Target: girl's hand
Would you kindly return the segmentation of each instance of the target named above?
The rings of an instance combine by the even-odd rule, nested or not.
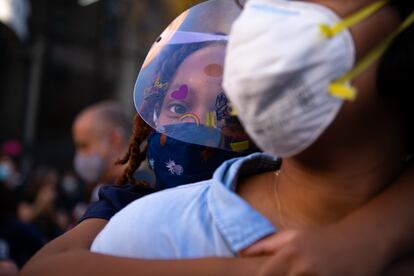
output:
[[[263,276],[272,275],[318,275],[322,276],[339,275],[359,275],[363,276],[378,275],[385,267],[384,256],[373,241],[377,238],[356,236],[352,233],[346,233],[343,228],[338,227],[335,225],[331,225],[313,229],[299,230],[287,230],[273,235],[255,244],[241,253],[242,256],[253,256],[273,254],[259,269],[257,275]]]

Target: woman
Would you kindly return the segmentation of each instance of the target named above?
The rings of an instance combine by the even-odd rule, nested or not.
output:
[[[268,221],[282,229],[284,224],[287,229],[298,229],[307,228],[311,225],[323,225],[329,222],[334,223],[340,219],[345,220],[343,216],[363,203],[372,198],[373,194],[377,194],[400,173],[404,162],[405,153],[405,149],[397,149],[395,146],[392,151],[395,152],[385,162],[391,162],[390,166],[382,166],[384,171],[379,172],[383,175],[377,175],[367,172],[366,162],[359,161],[357,166],[339,166],[332,169],[330,176],[332,177],[336,174],[340,175],[334,179],[329,179],[329,184],[323,185],[328,179],[322,177],[321,172],[322,169],[330,168],[332,159],[327,158],[337,154],[339,149],[335,148],[330,142],[339,139],[343,136],[337,134],[346,132],[341,124],[348,124],[348,116],[353,116],[354,112],[350,112],[344,107],[334,124],[310,147],[304,152],[283,163],[281,171],[277,177],[273,172],[257,174],[245,179],[238,183],[238,194],[253,206],[256,211],[255,216],[258,215],[263,222]],[[36,271],[36,269],[46,269],[45,271],[52,272],[53,268],[47,270],[46,260],[52,267],[61,261],[67,264],[77,262],[83,258],[88,261],[89,265],[95,264],[95,267],[99,262],[99,268],[108,275],[116,271],[123,273],[132,273],[138,269],[143,273],[163,273],[170,274],[174,272],[192,274],[200,268],[200,273],[232,273],[231,269],[241,269],[238,273],[243,272],[251,275],[257,269],[255,269],[263,260],[256,259],[250,260],[246,259],[238,260],[205,260],[205,262],[199,260],[195,261],[169,262],[135,260],[94,255],[81,250],[76,253],[79,258],[74,257],[74,253],[58,253],[53,256],[49,255],[52,250],[53,245],[51,245],[48,252],[41,253],[33,261],[31,267],[27,267],[27,273]],[[376,33],[378,40],[390,32],[392,28],[386,30],[386,26],[398,25],[398,19],[393,9],[388,7],[378,14],[366,21],[366,26],[373,27],[383,23],[383,28],[378,28],[382,33]],[[356,83],[365,97],[377,101],[378,105],[372,106],[372,110],[381,111],[384,107],[388,107],[389,103],[378,98],[373,93],[375,89],[372,87],[377,73],[371,69],[370,73],[358,79]],[[313,188],[308,190],[313,191],[305,201],[299,200],[288,193],[294,191],[290,186],[286,185],[287,181],[286,174],[290,169],[295,171],[294,177],[297,182],[300,179],[303,185],[296,184],[292,186],[299,191],[304,189],[310,187],[307,183],[311,176],[316,177],[322,182]],[[354,138],[347,141],[377,156],[381,155],[379,148],[389,147],[389,142],[384,140],[376,141],[363,136],[360,140]],[[271,168],[275,169],[278,164],[270,157],[256,155],[251,157],[247,160],[232,161],[221,168],[222,172],[231,167],[238,162],[240,166],[249,163],[256,165],[258,160],[267,160],[267,169]],[[400,118],[389,109],[390,117],[383,118],[387,128],[395,128],[394,132],[387,133],[388,139],[400,142],[405,137],[398,132],[402,130],[402,127],[392,124],[392,120],[399,122]],[[202,184],[196,184],[185,188],[181,188],[179,193],[175,190],[169,190],[165,193],[156,194],[153,198],[149,197],[145,198],[145,203],[149,203],[153,200],[163,199],[166,193],[179,196],[186,195],[199,189],[203,189]],[[369,154],[364,156],[361,150],[344,155],[339,155],[333,164],[344,163],[352,165],[357,159],[352,155],[360,153],[357,157],[363,156],[365,160],[370,159],[375,159],[371,162],[379,162]],[[388,260],[403,250],[397,246],[399,251],[393,252],[387,249],[391,248],[382,248],[381,252],[385,252],[390,255],[384,254],[385,258],[379,257],[369,266],[377,271],[382,269],[385,265],[384,259]],[[343,173],[347,176],[352,174],[359,170],[361,173],[356,181],[361,182],[358,186],[353,184],[354,190],[350,192],[342,187]],[[380,206],[373,207],[368,204],[368,207],[363,207],[359,213],[365,214],[369,213],[375,217]],[[329,5],[334,7],[336,11],[341,11],[347,13],[346,7],[340,5],[340,3],[332,1],[326,1]],[[127,231],[131,229],[126,228],[125,236],[117,240],[120,242],[130,242],[129,236],[134,234]],[[145,238],[159,237],[159,228],[152,228],[151,233]],[[331,206],[335,206],[335,212],[326,213],[323,205],[327,204]],[[368,107],[367,103],[358,98],[354,107],[359,108],[359,106]],[[395,233],[386,232],[382,233],[384,240],[391,241],[387,238],[395,237]],[[83,246],[89,244],[90,236],[84,237],[83,241],[78,244]],[[252,239],[239,247],[232,248],[236,251],[249,245],[252,241]],[[129,210],[140,204],[134,204],[129,206],[123,214],[131,214]],[[387,197],[387,202],[397,202],[390,199],[396,195],[392,197],[383,195],[380,197],[380,201]],[[372,132],[379,132],[378,125],[374,120]],[[342,198],[338,197],[337,189],[347,192]],[[274,230],[271,225],[266,224],[267,235]],[[359,8],[359,3],[353,0],[353,9]],[[316,165],[308,162],[312,159],[321,161]],[[306,212],[309,202],[316,203],[311,205],[310,213]],[[363,44],[372,47],[374,42],[370,41]],[[383,214],[388,218],[394,218],[385,211]],[[191,233],[185,232],[180,232],[180,235],[188,234],[191,239]],[[368,30],[364,29],[358,31],[363,35]],[[301,170],[297,170],[297,163],[303,166]],[[403,185],[395,184],[399,188],[393,191],[399,191]],[[371,217],[370,220],[375,226],[376,219]],[[72,270],[79,272],[83,269],[77,267]],[[266,235],[266,233],[260,233],[256,240],[262,236]],[[397,208],[402,216],[404,209]],[[279,201],[272,197],[279,194]],[[145,218],[150,220],[154,216],[154,212],[152,215]],[[358,223],[359,219],[355,219],[352,224]],[[358,194],[358,197],[354,197],[351,192]],[[239,264],[237,268],[231,265],[236,263]],[[312,176],[307,175],[312,168]],[[178,197],[168,197],[170,201]],[[361,127],[359,121],[355,126]],[[291,202],[286,206],[285,200]],[[159,210],[152,209],[147,212],[151,212]],[[118,218],[122,220],[122,212]],[[236,253],[232,250],[228,250],[232,254]],[[208,264],[208,266],[198,266],[202,264]],[[402,142],[395,145],[402,145],[405,143]],[[234,193],[232,199],[237,199]],[[77,233],[81,235],[80,227]],[[150,241],[159,241],[155,238]],[[170,225],[173,229],[174,222]],[[176,218],[182,218],[179,214]],[[110,234],[108,228],[105,231]],[[156,230],[155,236],[151,236]],[[364,236],[369,240],[370,236]],[[408,200],[405,204],[410,205]],[[319,190],[322,193],[315,193]],[[354,162],[349,162],[350,158]],[[329,186],[336,187],[330,189]],[[376,207],[377,212],[373,212]],[[369,229],[372,225],[364,229]],[[356,39],[357,43],[361,41]],[[196,234],[201,233],[198,230]],[[243,110],[239,109],[239,113]],[[346,173],[343,169],[347,169]],[[404,185],[404,189],[408,189]],[[305,207],[304,203],[308,203]],[[399,218],[396,223],[401,220]],[[300,214],[303,216],[296,216]],[[350,239],[353,238],[351,234]]]

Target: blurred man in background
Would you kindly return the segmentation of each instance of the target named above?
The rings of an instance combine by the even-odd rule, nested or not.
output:
[[[115,161],[124,155],[128,148],[129,135],[132,123],[130,119],[124,112],[121,106],[115,102],[109,101],[105,101],[90,106],[83,110],[76,118],[73,125],[73,136],[76,152],[74,161],[74,165],[76,172],[87,184],[92,185],[93,189],[91,197],[91,201],[96,201],[98,189],[101,185],[114,184],[117,177],[123,173],[124,166],[115,165]],[[146,178],[145,173],[149,172],[145,170],[141,170],[141,178]],[[148,182],[152,182],[149,178]]]

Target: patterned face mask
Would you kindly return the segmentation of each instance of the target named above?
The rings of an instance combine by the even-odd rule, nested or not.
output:
[[[149,164],[156,176],[156,189],[161,190],[174,187],[185,184],[197,182],[210,179],[217,168],[225,161],[234,158],[244,156],[252,152],[246,152],[240,153],[187,143],[168,137],[164,134],[153,132],[148,139],[148,147],[147,156]],[[190,127],[188,129],[195,129]]]

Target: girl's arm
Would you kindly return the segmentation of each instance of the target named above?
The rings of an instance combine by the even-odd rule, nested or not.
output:
[[[254,255],[274,252],[272,256],[265,258],[218,259],[167,261],[155,261],[120,258],[95,254],[88,251],[93,239],[106,223],[106,221],[94,219],[84,221],[75,228],[47,245],[32,258],[22,271],[22,275],[82,275],[91,273],[104,275],[133,274],[144,275],[148,274],[189,275],[218,274],[254,275],[256,271],[261,271],[262,275],[277,275],[281,271],[319,269],[317,275],[331,275],[322,272],[342,271],[347,270],[352,275],[367,275],[385,270],[388,265],[414,248],[414,184],[414,168],[412,165],[395,183],[371,201],[337,223],[308,231],[298,232],[293,235],[281,235],[282,239],[278,239],[276,234],[272,239],[276,241],[269,240],[257,245],[249,254]],[[398,261],[391,266],[391,270],[398,267]],[[283,259],[288,257],[289,261]]]
[[[215,258],[195,260],[166,261],[154,260],[155,261],[115,257],[92,253],[89,250],[91,244],[96,236],[102,228],[106,225],[107,221],[100,219],[87,219],[68,232],[47,244],[24,266],[20,275],[25,276],[41,276],[48,275],[52,276],[79,275],[115,275],[186,275],[254,275],[257,269],[265,259],[264,257],[256,258],[243,259],[229,258]]]
[[[189,275],[221,275],[248,275],[250,276],[255,274],[258,268],[263,262],[263,257],[245,259],[233,258],[214,258],[187,260],[147,260],[115,257],[92,253],[87,250],[76,250],[68,252],[52,255],[47,258],[31,260],[23,269],[20,275],[25,276],[41,276],[45,275],[56,276],[70,276],[74,275],[81,276],[98,275],[102,276],[131,275],[160,275],[178,276]]]
[[[33,260],[37,260],[47,258],[54,255],[75,250],[89,250],[90,246],[97,235],[104,227],[108,221],[103,219],[92,218],[84,220],[75,227],[47,244],[36,253],[29,262],[30,264]]]

